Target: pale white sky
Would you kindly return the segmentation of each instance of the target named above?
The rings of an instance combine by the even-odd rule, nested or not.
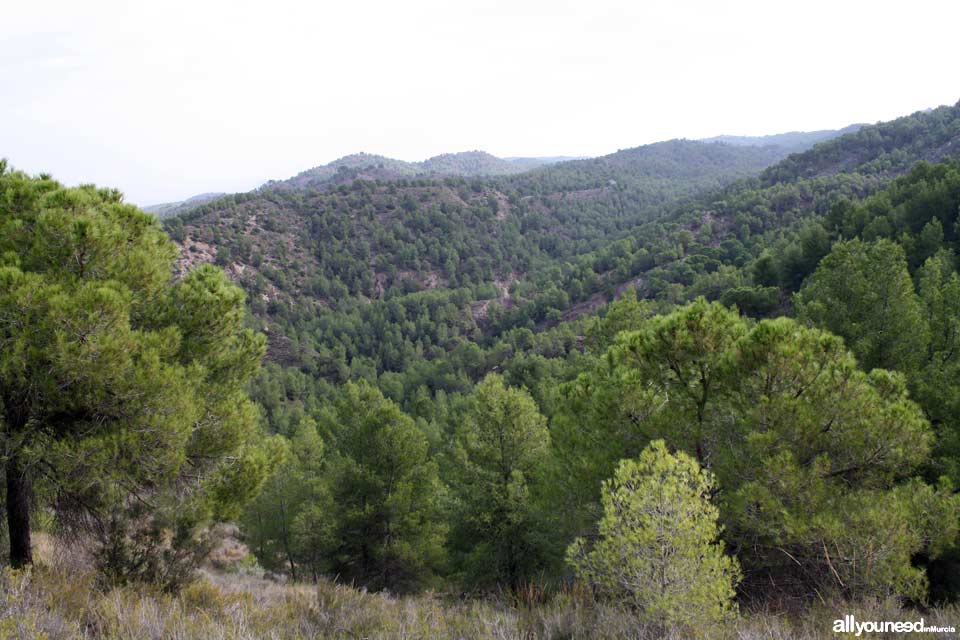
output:
[[[482,149],[498,155],[598,155],[662,139],[836,128],[855,122],[877,122],[960,99],[957,39],[960,4],[954,0],[896,2],[836,0],[726,2],[719,0],[626,1],[316,0],[311,2],[220,0],[3,2],[0,6],[0,155],[27,172],[49,171],[65,183],[92,182],[121,188],[138,205],[177,200],[203,191],[243,191],[359,150],[415,161],[443,152]]]

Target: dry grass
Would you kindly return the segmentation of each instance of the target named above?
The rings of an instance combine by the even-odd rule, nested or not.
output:
[[[325,580],[317,585],[284,585],[263,578],[260,572],[242,569],[229,572],[214,570],[203,571],[201,579],[175,596],[143,588],[99,589],[87,562],[77,550],[64,549],[44,541],[39,552],[44,561],[31,572],[0,571],[0,638],[62,640],[67,638],[221,640],[328,638],[477,638],[504,639],[527,638],[727,638],[739,640],[816,640],[840,637],[832,633],[832,619],[853,612],[860,620],[914,620],[922,614],[902,609],[894,600],[811,609],[802,616],[793,618],[768,612],[749,612],[727,627],[707,630],[687,629],[665,634],[639,626],[634,618],[618,608],[596,605],[586,594],[571,590],[545,595],[532,586],[508,598],[463,601],[434,594],[406,597],[375,594]],[[960,624],[960,607],[923,612],[927,624]]]

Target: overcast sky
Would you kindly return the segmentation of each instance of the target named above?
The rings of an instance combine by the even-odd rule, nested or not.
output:
[[[960,99],[957,40],[960,5],[956,0],[895,2],[824,1],[525,1],[245,1],[166,0],[162,2],[47,0],[40,2],[4,2],[0,14],[0,155],[27,172],[47,171],[68,184],[90,182],[122,188],[128,200],[142,205],[179,199],[205,191],[244,191],[359,150],[414,161],[445,152],[480,149],[502,156],[597,155],[664,139],[838,128],[854,122],[877,122]]]

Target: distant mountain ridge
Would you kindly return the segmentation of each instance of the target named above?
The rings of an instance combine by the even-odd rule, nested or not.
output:
[[[547,157],[508,157],[502,158],[506,161],[523,167],[527,169],[531,169],[558,163],[563,162],[588,159],[589,156],[549,156]]]
[[[408,162],[376,154],[362,153],[348,155],[329,163],[306,170],[289,179],[269,181],[263,186],[267,188],[285,187],[300,188],[348,182],[355,179],[384,180],[418,177],[491,177],[515,175],[564,163],[589,163],[612,166],[650,159],[658,165],[662,160],[661,151],[679,142],[688,142],[707,145],[720,144],[732,147],[770,147],[765,150],[754,154],[760,165],[768,166],[793,153],[807,150],[815,144],[856,130],[862,125],[852,125],[843,129],[812,132],[793,132],[753,138],[733,136],[720,136],[706,140],[690,141],[671,140],[638,146],[595,158],[558,156],[552,157],[521,157],[501,158],[479,150],[438,155],[419,162]],[[689,145],[683,152],[701,153],[699,146]],[[686,165],[688,158],[670,160],[677,166]],[[678,151],[675,146],[668,154]]]
[[[943,159],[960,155],[960,102],[954,105],[947,105],[921,111],[889,121],[861,127],[854,132],[835,138],[824,144],[816,145],[803,153],[792,156],[764,171],[759,178],[766,187],[781,182],[854,172],[858,174],[882,177],[893,177],[906,173],[917,160],[937,162]]]
[[[444,176],[481,177],[511,175],[521,173],[534,167],[551,164],[556,160],[526,158],[510,160],[497,157],[484,151],[472,151],[442,154],[417,162],[410,162],[368,153],[352,154],[329,163],[309,169],[287,180],[267,182],[266,187],[290,187],[299,188],[359,178],[384,180],[408,177],[433,177]]]
[[[450,176],[477,178],[488,177],[513,176],[563,163],[571,163],[570,169],[585,170],[593,175],[604,166],[611,168],[627,163],[651,161],[657,165],[664,160],[664,150],[677,141],[665,141],[622,150],[595,158],[584,156],[522,156],[501,158],[480,150],[442,154],[417,162],[404,161],[377,154],[363,152],[347,155],[324,165],[316,166],[285,180],[268,180],[260,189],[317,187],[349,183],[356,179],[377,180],[394,180],[406,178],[432,178]],[[864,125],[854,124],[842,129],[807,132],[792,132],[761,136],[741,136],[723,135],[689,142],[726,145],[732,147],[769,147],[752,158],[757,164],[751,169],[760,169],[773,164],[791,154],[805,151],[816,144],[859,130]],[[228,194],[220,193],[204,193],[182,201],[143,206],[143,210],[164,218],[182,214]],[[679,167],[689,164],[691,157],[681,159],[671,158],[667,162]],[[701,153],[695,145],[683,150],[687,153]],[[581,163],[594,163],[590,168]]]
[[[758,173],[785,155],[776,147],[748,147],[674,139],[619,151],[599,158],[563,161],[505,175],[472,177],[508,162],[479,152],[441,156],[417,164],[369,154],[356,154],[308,171],[286,181],[268,183],[252,192],[223,197],[167,221],[167,228],[182,248],[182,268],[201,262],[218,262],[248,291],[254,312],[264,319],[283,307],[309,318],[359,305],[358,310],[374,300],[435,289],[443,298],[460,289],[480,287],[504,306],[531,299],[531,291],[507,295],[511,284],[592,251],[600,251],[630,229],[661,215],[670,203],[689,199]],[[466,296],[478,305],[468,313],[471,324],[486,318],[486,306],[471,293]],[[271,342],[271,354],[276,355],[287,348]]]
[[[802,131],[796,131],[770,135],[754,136],[721,135],[703,139],[702,142],[719,142],[736,146],[771,146],[780,147],[792,153],[805,151],[818,143],[830,140],[849,133],[854,133],[862,128],[865,124],[853,124],[841,129],[831,130],[822,130],[806,132]]]
[[[158,218],[164,218],[174,216],[180,214],[224,196],[228,194],[220,192],[210,192],[193,196],[182,201],[173,202],[142,206],[141,209],[146,212],[155,214]]]
[[[500,176],[518,174],[532,169],[570,160],[583,159],[579,157],[522,157],[500,158],[483,151],[474,151],[441,154],[418,162],[409,162],[380,155],[362,152],[345,156],[326,164],[309,169],[285,180],[268,180],[261,188],[318,186],[322,184],[347,182],[357,178],[387,180],[404,178],[450,176],[473,177]],[[229,194],[217,192],[196,195],[181,201],[147,205],[140,207],[145,211],[164,218],[181,214]]]
[[[299,180],[270,183],[249,193],[224,197],[166,221],[166,228],[181,247],[181,268],[208,261],[220,264],[247,291],[253,316],[270,328],[269,355],[274,362],[306,368],[338,380],[348,378],[354,362],[376,371],[404,371],[426,357],[438,362],[476,336],[496,337],[519,327],[538,329],[592,312],[629,286],[658,303],[703,295],[717,300],[729,290],[744,307],[768,308],[781,302],[781,289],[754,282],[747,265],[765,249],[783,258],[783,291],[790,292],[816,262],[786,245],[790,237],[841,197],[856,199],[875,192],[918,160],[960,156],[960,104],[868,126],[813,145],[803,153],[790,153],[789,146],[674,140],[622,150],[603,157],[560,162],[509,175],[476,178],[428,172],[424,165],[365,154],[350,156],[300,175]],[[486,157],[454,154],[435,160],[437,171],[482,170]]]

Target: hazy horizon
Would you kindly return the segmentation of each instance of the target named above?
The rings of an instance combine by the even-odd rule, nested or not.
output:
[[[596,156],[660,140],[837,129],[855,123],[874,123],[957,101],[960,91],[942,83],[954,58],[952,30],[960,9],[943,2],[918,1],[907,11],[892,2],[808,3],[792,13],[764,2],[739,2],[734,7],[691,1],[652,6],[635,3],[485,2],[445,3],[431,0],[408,3],[362,2],[326,7],[279,1],[268,10],[250,2],[171,3],[132,6],[115,0],[90,6],[64,2],[7,7],[0,31],[0,65],[6,80],[0,115],[0,155],[28,173],[49,172],[65,183],[94,182],[123,189],[129,201],[142,205],[181,200],[201,192],[244,191],[361,150],[414,162],[443,153],[480,149],[501,157]]]

